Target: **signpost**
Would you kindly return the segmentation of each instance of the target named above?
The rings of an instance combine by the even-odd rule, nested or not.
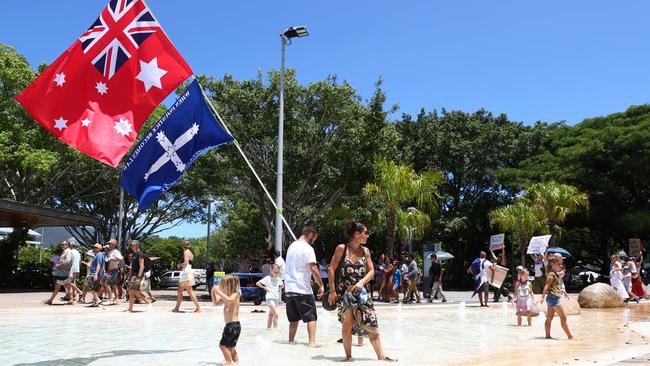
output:
[[[529,243],[527,254],[543,254],[546,250],[548,246],[548,243],[552,235],[545,235],[543,236],[536,236],[532,237]]]
[[[505,234],[498,234],[496,235],[492,235],[490,238],[490,248],[493,250],[497,250],[504,249],[504,244]]]

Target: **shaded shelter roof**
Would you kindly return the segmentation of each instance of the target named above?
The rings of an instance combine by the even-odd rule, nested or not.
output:
[[[0,199],[0,227],[37,227],[60,226],[91,226],[96,227],[100,224],[97,219],[90,217],[75,214],[65,211],[57,209],[43,207],[5,199]]]

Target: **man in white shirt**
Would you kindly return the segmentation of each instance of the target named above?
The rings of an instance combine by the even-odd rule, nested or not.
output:
[[[494,264],[487,259],[485,251],[481,251],[480,254],[481,262],[480,275],[482,286],[482,293],[483,294],[479,293],[479,299],[482,306],[489,307],[488,302],[490,281],[493,279],[494,272],[496,268],[496,264]]]
[[[311,347],[316,347],[315,339],[317,315],[315,300],[311,284],[311,279],[312,275],[319,287],[316,297],[320,299],[324,292],[324,288],[322,280],[319,273],[318,265],[313,247],[312,246],[317,237],[317,232],[313,227],[307,226],[302,231],[299,239],[291,244],[287,250],[285,276],[286,306],[287,317],[290,323],[289,332],[289,342],[293,343],[300,319],[307,324],[309,341],[308,345]]]
[[[81,257],[80,252],[76,249],[77,243],[73,242],[70,242],[70,246],[72,255],[72,263],[70,271],[70,276],[72,277],[72,281],[70,287],[72,290],[71,297],[70,301],[74,301],[74,296],[77,292],[80,296],[82,292],[77,286],[77,281],[80,271],[80,265]]]

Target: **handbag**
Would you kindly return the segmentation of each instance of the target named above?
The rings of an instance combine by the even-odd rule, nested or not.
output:
[[[347,254],[347,244],[345,244],[345,247],[344,252],[335,270],[334,276],[335,280],[334,283],[336,287],[338,285],[341,275],[341,267],[342,267]]]
[[[52,271],[52,276],[53,274],[54,279],[62,281],[67,279],[69,276],[69,274],[70,270],[61,268],[62,269],[57,269]]]

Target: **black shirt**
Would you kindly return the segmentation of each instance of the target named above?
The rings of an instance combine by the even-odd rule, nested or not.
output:
[[[441,264],[437,262],[436,263],[432,263],[429,272],[429,277],[431,282],[439,281],[441,275],[442,269]]]
[[[140,268],[139,269],[140,262],[139,264],[140,259],[144,259],[144,254],[140,251],[139,251],[132,256],[131,267],[131,276],[138,276]]]

